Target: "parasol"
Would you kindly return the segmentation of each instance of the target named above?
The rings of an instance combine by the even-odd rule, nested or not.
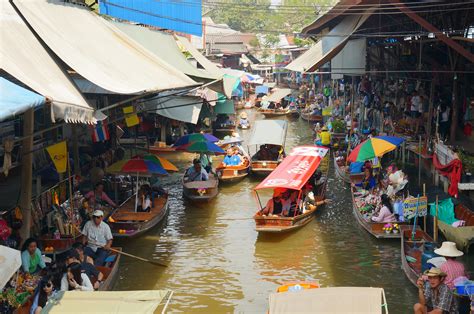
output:
[[[354,148],[348,156],[347,160],[351,162],[362,162],[376,157],[380,157],[389,152],[395,149],[405,140],[402,138],[390,136],[376,136],[378,137],[373,137],[363,142]]]
[[[177,147],[177,150],[188,151],[186,152],[206,153],[225,154],[225,151],[217,145],[211,142],[205,141],[201,142],[196,142],[184,145]]]
[[[220,140],[211,134],[205,133],[193,133],[180,137],[173,146],[179,146],[196,142],[202,142],[206,141],[211,142],[216,142]]]
[[[21,252],[17,250],[1,245],[0,246],[0,291],[20,267],[22,262],[21,261]]]

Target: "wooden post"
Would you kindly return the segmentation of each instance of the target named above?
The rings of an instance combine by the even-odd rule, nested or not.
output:
[[[430,91],[429,102],[428,115],[428,119],[426,127],[426,145],[428,145],[428,142],[431,136],[431,130],[433,115],[433,110],[434,92],[434,80],[431,81]]]
[[[421,173],[422,151],[422,142],[421,135],[419,135],[418,155],[418,182],[420,186],[421,184]]]
[[[452,103],[452,116],[451,123],[450,136],[449,138],[451,143],[454,143],[456,140],[456,131],[458,127],[458,113],[459,109],[458,102],[458,95],[457,97],[458,90],[457,75],[455,72],[453,82]]]
[[[23,134],[24,138],[22,142],[22,151],[21,184],[21,189],[19,203],[22,212],[23,222],[20,232],[21,238],[21,242],[25,241],[26,239],[30,237],[31,217],[32,182],[33,142],[33,136],[32,136],[34,129],[34,109],[29,109],[24,113],[23,128]]]
[[[437,242],[438,238],[438,216],[438,195],[436,195],[435,212],[434,223],[434,227],[433,234],[434,242]]]
[[[406,153],[405,144],[406,142],[404,141],[402,144],[402,163],[404,167],[405,164]]]
[[[78,176],[80,176],[81,172],[80,164],[79,151],[78,145],[77,130],[77,126],[74,124],[69,124],[71,125],[72,133],[72,148],[73,154],[74,170],[74,174]],[[68,161],[68,166],[69,164],[69,159]]]
[[[423,225],[423,229],[426,233],[427,225],[427,216],[428,212],[425,216],[424,214]],[[423,195],[425,198],[426,194],[426,186],[427,185],[423,184]]]

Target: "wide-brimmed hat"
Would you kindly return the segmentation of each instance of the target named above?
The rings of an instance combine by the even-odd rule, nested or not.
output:
[[[434,250],[435,253],[442,256],[451,257],[459,257],[463,255],[464,253],[456,248],[456,243],[448,241],[444,241],[446,242],[443,242],[440,248]]]
[[[242,112],[240,115],[241,118],[246,119],[248,116],[246,112]]]
[[[442,271],[441,270],[441,269],[434,267],[432,267],[432,268],[424,272],[423,274],[429,277],[437,277],[437,276],[441,277],[445,277],[448,275]]]

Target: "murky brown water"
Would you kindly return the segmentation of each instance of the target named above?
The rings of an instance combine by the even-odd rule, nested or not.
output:
[[[284,282],[299,280],[319,281],[322,286],[376,286],[385,288],[391,313],[409,313],[416,298],[416,289],[409,283],[400,267],[400,241],[382,241],[374,239],[356,223],[351,210],[351,199],[348,186],[336,178],[331,165],[327,195],[334,201],[316,214],[316,218],[302,229],[285,235],[260,235],[255,231],[252,216],[257,206],[250,191],[259,181],[250,177],[234,185],[221,186],[219,195],[213,202],[199,206],[184,201],[181,195],[180,176],[176,174],[164,180],[171,194],[169,216],[158,228],[137,239],[116,241],[125,251],[149,258],[156,258],[169,264],[169,268],[161,268],[127,258],[122,260],[119,280],[115,288],[119,290],[146,289],[172,289],[175,293],[169,308],[169,312],[194,313],[266,313],[269,293],[274,291],[278,285]],[[296,145],[311,143],[311,133],[307,123],[301,120],[291,121],[286,144],[287,150]],[[191,156],[170,158],[183,170]],[[243,132],[243,138],[249,137],[250,131]]]

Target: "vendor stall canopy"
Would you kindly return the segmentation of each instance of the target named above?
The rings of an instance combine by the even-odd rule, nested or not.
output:
[[[284,89],[277,89],[265,99],[268,102],[278,102],[283,98],[291,94],[291,89],[287,89],[283,88]]]
[[[17,85],[2,77],[0,77],[0,121],[17,116],[17,115],[22,113],[31,108],[43,105],[46,101],[45,97],[44,97],[22,87]]]
[[[38,40],[15,10],[11,3],[7,1],[0,1],[0,68],[39,94],[51,99],[52,115],[52,120],[59,119],[63,119],[67,122],[96,123],[93,117],[93,108],[90,107],[82,95],[71,82],[67,75],[58,65]]]
[[[252,133],[248,145],[262,145],[266,144],[279,145],[284,145],[288,126],[288,122],[284,120],[256,120],[252,129]]]
[[[144,48],[102,17],[95,14],[87,8],[57,0],[14,0],[13,4],[15,5],[31,27],[51,50],[70,67],[87,80],[109,91],[122,94],[135,94],[181,88],[199,85],[187,76]],[[35,50],[28,50],[29,54]]]

